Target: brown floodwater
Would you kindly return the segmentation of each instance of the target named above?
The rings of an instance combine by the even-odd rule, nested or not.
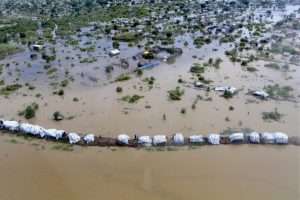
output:
[[[108,57],[104,50],[110,48],[111,41],[104,37],[97,42],[96,51],[88,54],[64,45],[60,41],[56,44],[57,60],[51,65],[59,69],[51,79],[43,68],[45,64],[40,58],[34,61],[29,61],[30,51],[26,51],[1,60],[0,64],[11,63],[4,71],[4,77],[6,84],[17,82],[24,84],[28,82],[36,87],[33,91],[24,87],[8,97],[0,96],[0,118],[26,121],[17,113],[31,102],[39,103],[39,108],[34,119],[27,121],[49,128],[56,128],[83,133],[93,133],[98,135],[115,136],[121,133],[144,135],[165,134],[171,135],[176,132],[182,132],[186,135],[215,132],[219,133],[229,128],[236,129],[248,128],[260,131],[281,131],[291,135],[300,136],[300,110],[299,106],[300,92],[300,74],[299,67],[290,63],[288,72],[264,67],[265,61],[251,62],[250,66],[257,68],[258,72],[250,73],[238,64],[231,63],[224,55],[224,51],[228,49],[229,45],[219,45],[215,42],[200,49],[189,47],[183,47],[183,41],[188,40],[191,44],[193,40],[191,36],[181,36],[175,44],[183,48],[184,52],[173,65],[164,63],[150,70],[145,70],[141,78],[131,73],[132,79],[125,82],[111,83],[119,74],[132,71],[137,63],[130,58],[141,50],[121,43],[121,55],[113,58]],[[75,147],[73,151],[54,150],[55,144],[39,140],[26,140],[0,133],[0,200],[81,199],[156,199],[172,200],[181,199],[227,199],[233,200],[248,199],[293,200],[300,199],[300,148],[295,146],[264,146],[260,145],[212,146],[192,148],[184,147],[162,151],[158,149],[152,151],[121,148]],[[215,58],[219,57],[223,60],[220,69],[209,68],[205,73],[205,78],[213,81],[212,86],[231,85],[239,89],[239,93],[231,99],[227,100],[214,91],[208,92],[194,88],[192,76],[188,71],[193,63],[207,61],[210,57]],[[260,90],[265,86],[274,84],[292,86],[293,101],[259,100],[247,94],[248,90]],[[51,94],[55,90],[49,83],[63,81],[67,70],[75,80],[67,86],[63,97]],[[186,90],[182,100],[176,102],[168,100],[167,92],[179,85]],[[262,112],[274,111],[275,107],[284,117],[279,121],[269,122],[262,120]],[[134,94],[145,96],[137,104],[129,104],[120,100],[123,96]],[[51,118],[54,111],[61,111],[68,119],[55,123]],[[121,57],[130,60],[130,69],[123,69],[117,66]],[[80,63],[79,54],[84,58],[92,56],[98,58],[96,63]],[[151,76],[155,77],[154,87],[150,90],[143,79]],[[113,64],[115,70],[109,75],[105,73],[105,66]],[[190,108],[198,95],[204,99],[197,102],[196,109]],[[124,88],[122,93],[115,92],[117,86]],[[181,84],[177,82],[179,77],[187,83]],[[180,114],[182,108],[186,108],[186,114]],[[73,101],[74,96],[78,98],[78,102]],[[90,38],[82,38],[83,43]],[[277,58],[282,62],[284,57]],[[229,110],[232,105],[235,110]],[[35,97],[39,92],[40,98]]]
[[[147,199],[196,199],[222,199],[227,200],[251,199],[280,200],[284,199],[295,200],[300,198],[300,148],[293,146],[263,146],[259,145],[217,146],[207,146],[194,149],[181,148],[177,151],[151,151],[119,148],[114,149],[100,148],[76,148],[71,152],[51,150],[51,143],[38,145],[33,141],[28,142],[18,139],[19,143],[15,144],[8,142],[10,137],[3,134],[0,138],[0,200],[9,200],[29,199],[34,200],[43,199],[47,200],[58,199],[70,200],[83,199]]]

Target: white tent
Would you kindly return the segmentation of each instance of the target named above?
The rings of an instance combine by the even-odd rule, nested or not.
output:
[[[174,144],[177,145],[183,145],[184,143],[184,138],[183,134],[179,133],[176,133],[173,137]]]
[[[119,143],[128,145],[129,143],[129,139],[131,138],[127,135],[125,134],[122,134],[118,135],[117,139]]]
[[[72,144],[78,143],[81,139],[81,137],[76,133],[69,133],[68,135],[69,143]]]
[[[233,134],[229,135],[229,139],[231,143],[242,142],[244,141],[244,134],[242,133],[231,133]]]
[[[271,144],[275,143],[275,139],[274,134],[267,132],[265,132],[261,134],[261,136],[263,143],[267,144]]]
[[[287,134],[280,132],[276,132],[274,133],[275,143],[278,144],[288,144],[288,138]]]
[[[26,123],[21,123],[20,127],[20,131],[26,134],[30,134],[36,136],[44,137],[45,135],[46,130],[44,128],[37,125],[34,125]]]
[[[220,143],[220,135],[218,134],[209,134],[208,137],[208,142],[211,144],[215,145],[219,145]]]
[[[3,121],[3,127],[8,130],[11,131],[18,131],[19,129],[19,123],[16,121]]]
[[[85,135],[83,139],[87,144],[92,143],[94,142],[95,138],[94,134],[89,134]]]
[[[161,145],[166,144],[167,140],[166,136],[164,135],[155,135],[153,138],[153,145]]]
[[[45,131],[45,135],[46,137],[55,138],[56,140],[61,139],[66,132],[64,130],[48,129],[46,130]]]
[[[250,143],[252,143],[256,144],[260,143],[260,137],[259,133],[255,132],[251,132],[249,135],[249,139]]]
[[[225,92],[226,91],[232,93],[230,94],[234,94],[235,93],[237,89],[235,87],[229,86],[217,86],[219,87],[215,87],[215,91],[220,91]]]
[[[204,139],[202,135],[191,135],[189,138],[190,143],[192,143],[199,144],[204,143]]]
[[[140,144],[146,146],[151,146],[152,144],[152,140],[150,136],[140,136],[138,139],[138,144]]]

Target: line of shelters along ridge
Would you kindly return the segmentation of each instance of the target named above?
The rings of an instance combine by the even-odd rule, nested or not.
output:
[[[194,145],[209,144],[213,145],[226,144],[242,144],[246,143],[253,144],[288,144],[292,142],[294,144],[299,144],[300,137],[288,137],[288,135],[282,132],[253,132],[247,133],[237,132],[225,135],[221,134],[212,133],[205,136],[199,134],[186,137],[184,137],[182,133],[176,133],[170,137],[161,134],[152,136],[147,135],[139,136],[135,135],[132,139],[129,135],[121,134],[116,137],[117,138],[97,136],[93,134],[80,135],[80,134],[72,132],[67,132],[63,130],[51,129],[46,129],[38,125],[34,125],[27,123],[23,123],[16,121],[12,121],[0,120],[0,129],[13,133],[41,138],[46,138],[44,139],[59,141],[72,144],[96,146],[129,146],[133,147],[142,146],[153,146],[176,145]]]

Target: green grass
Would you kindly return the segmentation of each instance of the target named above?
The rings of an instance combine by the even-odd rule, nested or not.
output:
[[[22,51],[22,48],[19,47],[15,45],[11,44],[6,44],[2,43],[1,45],[0,43],[0,59],[4,59],[6,56]]]
[[[127,95],[123,97],[122,96],[122,101],[124,101],[130,103],[137,103],[141,98],[142,100],[143,96],[141,96],[134,94],[136,95],[129,96],[131,95]]]
[[[281,86],[277,84],[273,85],[269,85],[265,87],[264,86],[264,90],[271,96],[269,97],[277,98],[281,98],[286,99],[292,97],[291,91],[292,93],[293,89],[293,88],[289,86]]]
[[[16,91],[22,87],[22,85],[18,84],[11,84],[13,85],[8,85],[4,87],[3,86],[0,90],[0,95],[8,96],[9,95]]]
[[[205,72],[205,67],[202,65],[198,63],[195,63],[191,66],[190,71],[191,73],[200,74]]]
[[[126,32],[122,33],[119,33],[114,36],[113,37],[112,39],[114,40],[126,42],[134,42],[138,40],[138,35],[136,33],[132,32]]]
[[[170,90],[168,91],[169,97],[169,99],[176,101],[182,100],[181,99],[184,94],[184,90],[182,89],[181,91],[180,87],[176,87],[174,90]]]
[[[263,112],[262,115],[263,120],[268,121],[280,121],[283,116],[283,114],[279,113],[276,107],[275,110],[270,112]]]
[[[130,76],[125,74],[122,74],[116,78],[115,81],[118,82],[126,81],[131,79],[131,77]]]

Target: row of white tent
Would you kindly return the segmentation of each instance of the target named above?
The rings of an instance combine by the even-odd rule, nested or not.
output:
[[[46,129],[40,126],[26,123],[20,123],[16,121],[10,121],[0,120],[0,128],[13,132],[19,132],[43,138],[50,138],[58,140],[66,136],[70,144],[76,144],[82,140],[87,144],[95,142],[95,134],[88,134],[82,137],[76,133],[68,133],[64,130],[50,129]],[[239,143],[248,142],[258,144],[258,143],[271,144],[288,144],[288,138],[287,134],[280,132],[272,132],[274,133],[266,132],[261,133],[255,132],[245,134],[243,133],[233,133],[228,136],[229,143]],[[192,135],[186,138],[181,133],[177,133],[172,136],[171,140],[172,144],[177,145],[183,145],[187,139],[190,144],[201,144],[208,143],[213,145],[217,145],[221,143],[222,135],[214,133],[210,134],[206,137],[202,135]],[[154,146],[167,144],[169,138],[165,135],[145,136],[147,135],[137,137],[138,144],[145,146],[149,146],[154,145]],[[119,144],[128,145],[131,138],[127,134],[118,135],[117,140]]]
[[[267,144],[288,144],[288,135],[284,133],[280,132],[273,132],[275,133],[265,132],[261,133],[255,132],[245,134],[243,133],[233,133],[228,135],[229,143],[239,143],[248,142],[256,144],[262,143]],[[202,135],[192,135],[187,138],[188,143],[193,144],[204,144],[207,140],[208,144],[217,145],[221,144],[221,135],[213,133],[206,137]],[[146,146],[157,145],[163,145],[167,143],[168,139],[166,135],[157,135],[153,136],[142,136],[138,137],[138,144]],[[172,144],[177,145],[184,145],[186,140],[182,133],[177,133],[172,136],[172,141],[171,139]],[[123,134],[118,136],[118,141],[123,144],[129,144],[130,136]]]

